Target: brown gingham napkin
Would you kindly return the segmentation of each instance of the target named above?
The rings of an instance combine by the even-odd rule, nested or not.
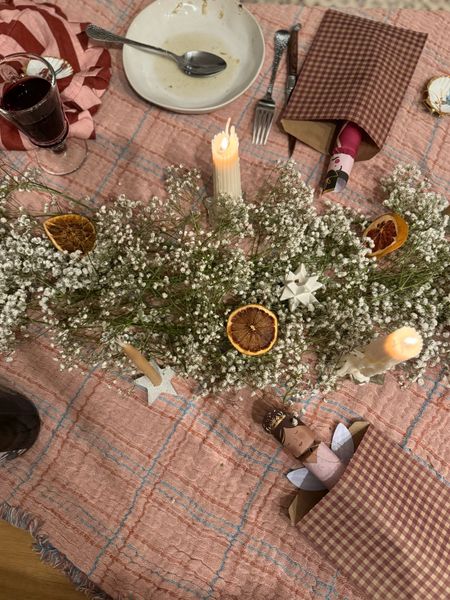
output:
[[[355,586],[363,596],[373,600],[445,600],[450,594],[450,489],[376,429],[370,426],[340,481],[300,522],[299,529]]]
[[[284,129],[305,143],[325,154],[329,152],[334,137],[337,122],[350,121],[360,126],[366,133],[355,160],[364,160],[373,156],[383,146],[415,69],[427,37],[425,34],[329,9],[325,14],[302,66],[296,85],[281,120]]]

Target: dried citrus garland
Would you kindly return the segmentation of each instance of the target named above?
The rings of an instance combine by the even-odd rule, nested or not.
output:
[[[62,214],[50,218],[45,221],[43,225],[45,232],[55,247],[60,251],[66,251],[70,253],[80,251],[85,255],[94,248],[96,239],[96,233],[94,225],[87,217],[77,214]]]
[[[238,308],[231,313],[228,319],[227,326],[227,336],[232,345],[241,353],[251,356],[259,356],[268,352],[274,345],[277,339],[278,331],[278,321],[276,316],[273,312],[261,305],[257,304],[250,304]]]
[[[407,239],[409,227],[405,220],[399,215],[395,213],[390,213],[381,216],[371,223],[364,232],[364,237],[368,237],[373,240],[374,244],[373,251],[367,256],[380,258],[388,254],[401,247]]]

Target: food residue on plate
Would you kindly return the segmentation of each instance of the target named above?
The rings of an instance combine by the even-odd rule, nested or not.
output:
[[[152,66],[149,71],[149,78],[157,80],[159,87],[165,90],[169,96],[173,98],[174,103],[181,97],[192,100],[209,98],[213,101],[222,97],[233,90],[236,80],[239,76],[240,59],[228,52],[230,44],[209,33],[190,32],[166,38],[161,46],[177,54],[181,55],[190,50],[203,50],[223,57],[227,64],[227,68],[221,73],[208,77],[194,77],[184,74],[175,63],[157,55],[151,55]]]
[[[175,7],[172,12],[172,14],[177,14],[179,10],[183,7],[183,1],[181,0]]]

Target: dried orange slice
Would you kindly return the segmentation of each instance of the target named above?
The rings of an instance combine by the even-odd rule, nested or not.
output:
[[[278,321],[275,314],[263,306],[258,304],[250,304],[238,308],[229,315],[227,323],[227,336],[232,345],[241,353],[252,356],[258,356],[264,354],[270,350],[277,340],[278,328]]]
[[[397,249],[404,244],[407,238],[409,227],[406,221],[398,213],[389,213],[381,216],[371,223],[364,232],[364,237],[370,237],[374,242],[374,246],[371,253],[367,256],[379,258]]]
[[[73,252],[80,250],[85,254],[91,251],[95,245],[96,237],[95,228],[93,224],[87,217],[76,214],[62,214],[47,219],[43,224],[45,232],[55,247],[61,251]]]

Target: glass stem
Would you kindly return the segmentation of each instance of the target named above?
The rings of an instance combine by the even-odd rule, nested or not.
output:
[[[65,152],[66,150],[66,142],[65,140],[51,149],[56,154],[61,154]]]

